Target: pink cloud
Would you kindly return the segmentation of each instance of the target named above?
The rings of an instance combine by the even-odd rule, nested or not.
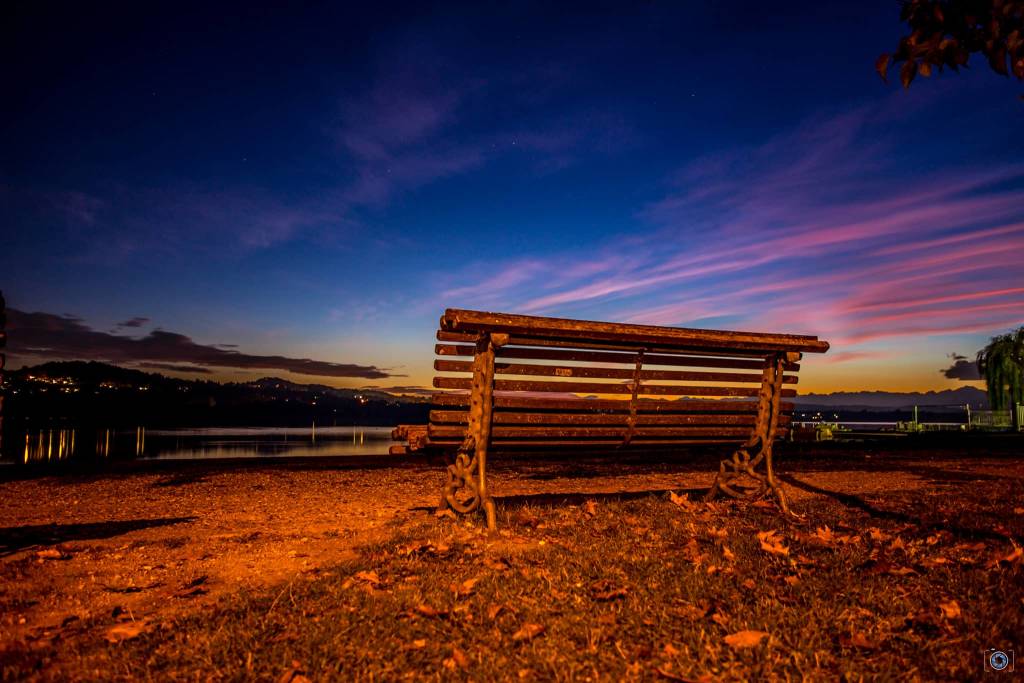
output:
[[[885,135],[868,135],[879,120],[892,122],[899,114],[865,108],[841,116],[809,122],[758,147],[719,154],[694,161],[674,176],[671,191],[637,213],[646,229],[532,261],[520,277],[498,277],[487,282],[488,300],[501,309],[566,316],[586,312],[588,317],[671,325],[722,319],[729,327],[815,333],[847,345],[919,335],[986,333],[1020,322],[1024,314],[1024,164],[1010,164],[979,169],[960,169],[892,180]],[[867,361],[889,351],[851,349],[836,357],[848,361]]]
[[[878,360],[892,357],[893,353],[884,351],[839,351],[829,353],[821,359],[821,362],[832,364],[838,364],[856,361],[873,360]]]

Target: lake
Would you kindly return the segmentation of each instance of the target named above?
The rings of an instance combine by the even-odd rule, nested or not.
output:
[[[235,458],[386,455],[391,444],[391,427],[367,426],[311,427],[300,428],[237,427],[160,429],[55,429],[35,430],[7,440],[3,445],[2,463],[7,465],[116,460],[193,460]]]

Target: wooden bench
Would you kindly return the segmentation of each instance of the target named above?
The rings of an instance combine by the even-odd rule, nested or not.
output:
[[[736,444],[732,457],[722,461],[709,498],[721,492],[738,498],[774,493],[782,509],[788,512],[786,500],[772,473],[772,443],[788,432],[794,395],[802,352],[826,352],[829,344],[813,336],[691,329],[622,324],[450,309],[442,316],[437,336],[434,387],[444,391],[433,394],[429,425],[399,425],[392,436],[409,444],[392,448],[393,452],[438,451],[455,455],[442,490],[442,506],[466,514],[484,508],[489,528],[495,528],[494,505],[487,488],[486,466],[489,455],[497,451],[534,451],[538,449],[675,449],[700,444]]]

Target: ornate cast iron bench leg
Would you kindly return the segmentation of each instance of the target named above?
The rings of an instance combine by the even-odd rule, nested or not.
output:
[[[721,492],[735,498],[758,498],[770,492],[775,496],[781,509],[788,514],[789,510],[785,494],[775,478],[772,463],[772,449],[779,417],[782,381],[785,363],[799,361],[800,353],[774,354],[767,359],[763,370],[756,423],[748,442],[736,450],[729,459],[721,461],[720,470],[705,500],[712,500]],[[740,487],[736,485],[744,480],[754,483],[752,487]],[[757,471],[758,466],[764,461],[764,473]]]
[[[440,511],[448,507],[460,514],[469,514],[482,507],[485,511],[488,529],[496,530],[495,506],[487,490],[486,475],[486,463],[492,423],[495,349],[508,342],[508,334],[483,334],[477,343],[473,366],[473,374],[468,426],[466,437],[455,454],[454,462],[447,467],[447,477],[442,489]]]

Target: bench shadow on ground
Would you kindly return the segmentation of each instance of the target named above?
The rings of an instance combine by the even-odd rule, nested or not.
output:
[[[972,528],[946,522],[930,522],[919,516],[898,511],[883,509],[856,495],[823,488],[794,478],[788,475],[778,475],[779,479],[790,486],[815,494],[825,496],[847,507],[861,511],[873,518],[900,523],[911,524],[919,528],[922,532],[945,531],[956,537],[966,540],[1012,540],[1020,544],[1021,538],[987,529]]]
[[[813,494],[826,497],[850,509],[859,511],[874,519],[912,525],[919,528],[922,533],[945,531],[960,539],[973,541],[986,540],[1004,541],[1008,539],[1020,544],[1022,538],[988,529],[968,527],[943,521],[929,521],[920,516],[896,510],[882,508],[857,495],[828,489],[799,480],[788,474],[779,474],[778,478],[787,485]],[[494,501],[499,507],[508,510],[534,506],[547,506],[582,505],[589,501],[606,502],[636,500],[651,496],[667,497],[670,492],[688,496],[691,500],[700,501],[709,490],[704,487],[687,488],[673,487],[669,488],[651,488],[642,490],[602,492],[572,491],[514,495],[494,495]],[[939,476],[935,481],[947,481],[962,474],[965,481],[982,477],[978,473],[966,472],[950,472],[948,478]],[[561,475],[546,470],[537,476],[527,475],[532,479],[553,479]],[[578,472],[576,479],[584,479],[588,476],[600,476],[606,473],[589,471],[588,473]],[[923,477],[934,475],[934,468],[921,468]],[[418,511],[433,511],[433,507],[422,507],[412,508]],[[904,473],[912,468],[900,468]]]
[[[547,506],[582,505],[589,501],[608,502],[634,500],[654,496],[667,497],[669,493],[686,494],[692,499],[697,500],[707,492],[706,488],[677,488],[651,489],[636,491],[596,492],[564,492],[491,496],[498,506],[508,509],[535,506]],[[421,512],[433,512],[437,508],[433,506],[418,506],[409,510]]]
[[[582,492],[550,493],[494,496],[495,503],[503,506],[516,507],[558,505],[582,505],[589,501],[619,501],[640,499],[651,496],[667,497],[670,492],[689,495],[691,499],[698,500],[707,492],[707,488],[667,488],[636,491],[606,492]]]
[[[45,546],[77,541],[107,539],[138,530],[175,525],[191,522],[198,518],[190,516],[98,522],[92,523],[29,525],[24,526],[0,528],[0,557],[4,557],[34,546]]]

